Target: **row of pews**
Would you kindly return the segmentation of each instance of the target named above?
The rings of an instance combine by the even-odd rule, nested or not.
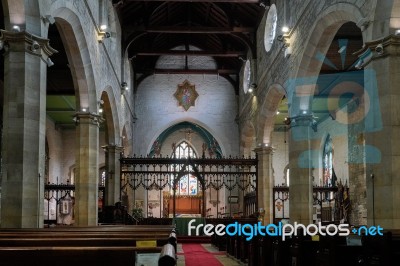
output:
[[[317,237],[305,236],[300,233],[296,236],[286,238],[284,242],[281,236],[255,236],[249,241],[246,240],[246,236],[226,236],[221,237],[213,235],[211,239],[213,245],[220,250],[225,250],[228,255],[249,266],[263,265],[282,266],[336,266],[379,265],[386,266],[399,265],[400,257],[400,230],[385,230],[382,236],[357,236],[353,235],[347,236],[324,236],[320,235]],[[243,224],[256,224],[246,220],[239,220],[234,221]],[[226,221],[218,221],[221,223],[231,223],[232,219],[230,222]]]
[[[107,226],[79,227],[59,227],[35,229],[0,229],[0,265],[50,265],[54,266],[79,265],[134,265],[137,254],[150,253],[159,253],[159,264],[168,266],[176,264],[176,246],[177,240],[174,232],[175,228],[171,225],[134,225],[130,226],[111,225]]]

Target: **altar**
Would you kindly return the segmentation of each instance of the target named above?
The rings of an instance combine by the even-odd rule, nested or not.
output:
[[[196,227],[196,226],[200,224],[206,225],[206,222],[204,217],[189,216],[184,215],[180,217],[175,217],[173,220],[173,224],[176,225],[177,235],[180,236],[188,236],[188,225],[190,221],[194,219],[196,221],[191,224]],[[191,235],[194,236],[196,235],[196,231],[194,229],[191,231]],[[203,230],[200,230],[200,235],[202,235]]]

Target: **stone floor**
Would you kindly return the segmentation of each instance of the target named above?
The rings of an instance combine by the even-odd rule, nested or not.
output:
[[[220,261],[222,265],[227,266],[235,266],[244,265],[239,262],[233,258],[228,256],[225,254],[223,255],[219,254],[214,256]],[[184,253],[182,249],[182,245],[178,243],[177,251],[178,255],[177,266],[185,266],[185,260]],[[201,244],[205,249],[211,253],[221,253],[220,251],[210,244]]]

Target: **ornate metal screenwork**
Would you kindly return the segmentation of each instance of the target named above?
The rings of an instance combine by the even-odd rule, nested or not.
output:
[[[339,182],[338,186],[313,186],[313,223],[321,222],[324,223],[344,221],[348,221],[348,211],[350,207],[350,203],[347,184],[343,185]],[[274,186],[273,191],[274,198],[273,215],[274,223],[277,223],[283,219],[289,219],[289,186]]]
[[[45,184],[44,197],[44,224],[61,224],[68,225],[73,224],[74,220],[75,185],[68,182],[67,184]],[[104,203],[104,199],[105,187],[101,185],[99,186],[98,197],[99,221],[101,221],[101,216],[103,209]]]
[[[178,185],[181,178],[185,176],[190,175],[197,177],[200,188],[203,193],[196,195],[202,197],[202,201],[201,216],[209,216],[206,207],[206,200],[219,210],[218,216],[228,209],[232,212],[227,206],[219,206],[224,202],[227,204],[242,204],[241,208],[243,208],[243,200],[245,195],[252,192],[257,194],[257,158],[191,158],[151,157],[133,157],[131,158],[121,158],[121,195],[127,195],[131,193],[128,204],[135,207],[138,197],[138,192],[141,188],[145,190],[145,194],[149,195],[149,191],[158,191],[159,197],[159,205],[161,205],[163,200],[162,192],[171,191],[174,199],[174,209],[173,214],[175,217],[175,196],[177,196]],[[225,198],[230,200],[222,201],[220,197],[223,190]],[[232,195],[233,191],[239,191],[240,195]],[[209,198],[204,197],[210,189]],[[225,217],[233,213],[224,213]],[[160,217],[166,216],[161,214],[161,207],[160,209]],[[211,190],[216,192],[216,195],[212,194]],[[163,212],[166,212],[165,206]]]

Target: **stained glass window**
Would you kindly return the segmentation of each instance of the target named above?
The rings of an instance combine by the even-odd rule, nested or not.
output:
[[[333,181],[333,146],[331,137],[328,135],[325,142],[323,153],[323,174],[322,185],[325,186],[333,186],[335,181],[334,179]]]
[[[187,174],[187,175],[182,176],[179,181],[176,188],[176,194],[179,195],[197,195],[198,193],[198,189],[199,189],[197,177],[191,174]],[[176,158],[197,158],[196,152],[194,150],[190,144],[185,141],[182,142],[176,146],[175,150],[175,154]],[[190,165],[186,166],[186,171],[187,171],[191,172],[193,168]],[[176,170],[179,172],[183,166],[178,166],[180,167]],[[170,192],[173,193],[173,191]]]

